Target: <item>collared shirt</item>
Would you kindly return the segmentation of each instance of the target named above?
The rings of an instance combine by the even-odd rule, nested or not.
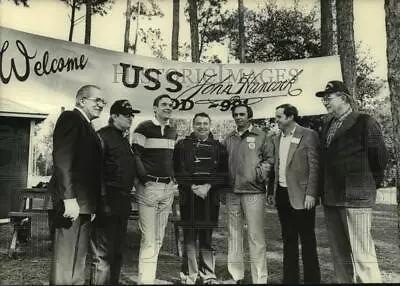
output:
[[[246,129],[242,131],[238,131],[237,127],[236,129],[236,133],[240,136],[242,136],[246,131],[251,132],[253,128],[253,126],[251,123],[250,126]]]
[[[132,142],[137,153],[140,157],[143,166],[139,170],[140,176],[149,175],[160,177],[173,177],[173,166],[172,162],[175,143],[177,136],[176,128],[169,125],[165,125],[164,128],[159,128],[163,126],[156,119],[152,119],[141,122],[136,128],[132,137]]]
[[[290,144],[292,140],[294,132],[295,132],[296,126],[295,126],[291,132],[287,135],[284,134],[284,132],[281,132],[280,142],[279,149],[279,185],[283,187],[287,187],[286,178],[286,167],[288,154],[289,152]]]
[[[201,142],[199,143],[204,142],[208,140],[208,137],[203,139],[197,138],[197,142]]]
[[[164,136],[164,132],[165,126],[169,126],[170,125],[170,121],[168,120],[166,124],[164,125],[161,124],[158,119],[154,117],[153,119],[152,117],[152,123],[153,121],[154,125],[159,126],[161,126],[161,132],[162,136]]]
[[[91,121],[86,114],[81,108],[77,107],[75,107],[84,117],[91,125]]]
[[[329,127],[326,139],[326,146],[330,146],[328,145],[330,144],[332,139],[337,131],[341,126],[346,117],[350,114],[351,114],[352,110],[350,107],[347,111],[342,114],[339,118],[335,117],[332,121],[330,127]]]

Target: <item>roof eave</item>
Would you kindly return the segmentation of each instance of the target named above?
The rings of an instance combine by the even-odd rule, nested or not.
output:
[[[0,111],[0,117],[19,117],[24,118],[39,119],[43,119],[43,120],[47,118],[48,114],[42,113],[24,113],[12,112],[8,112]]]

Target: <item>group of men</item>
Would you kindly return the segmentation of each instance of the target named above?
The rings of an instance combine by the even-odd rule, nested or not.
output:
[[[371,208],[375,201],[377,188],[381,184],[388,157],[379,126],[371,116],[353,111],[351,97],[343,82],[330,81],[325,90],[317,93],[330,114],[320,136],[314,131],[299,125],[297,108],[287,103],[277,107],[275,116],[280,132],[272,137],[251,123],[253,112],[251,107],[243,104],[235,105],[230,111],[237,127],[220,142],[210,133],[211,117],[205,112],[195,114],[192,123],[194,132],[177,142],[177,130],[170,123],[173,109],[172,99],[167,95],[159,95],[153,102],[154,118],[140,123],[134,130],[131,146],[129,142],[129,131],[134,115],[140,111],[134,110],[128,100],[118,100],[111,105],[109,124],[96,133],[90,123],[99,116],[106,103],[99,87],[92,85],[80,87],[76,97],[76,109],[62,113],[56,124],[53,137],[54,174],[49,185],[56,214],[53,256],[50,279],[50,285],[85,284],[85,262],[89,248],[92,255],[90,284],[118,284],[130,207],[130,192],[135,185],[141,235],[138,271],[138,284],[155,284],[157,262],[176,189],[179,190],[180,213],[184,239],[184,250],[179,280],[184,284],[195,284],[198,279],[204,284],[218,284],[215,269],[215,252],[212,241],[213,230],[217,227],[221,197],[225,198],[228,217],[228,271],[237,284],[242,283],[245,275],[244,233],[247,228],[252,284],[265,284],[268,279],[265,210],[265,202],[276,205],[281,226],[283,243],[283,283],[300,283],[299,242],[300,238],[305,283],[321,283],[315,231],[315,208],[321,196],[337,283],[382,282],[371,233]]]
[[[118,284],[121,267],[124,240],[127,230],[127,223],[130,212],[130,193],[135,181],[136,176],[134,152],[125,136],[130,127],[134,114],[140,112],[133,109],[127,100],[120,100],[115,102],[110,109],[109,125],[101,129],[97,133],[91,124],[92,120],[99,117],[106,103],[100,88],[94,85],[86,85],[79,89],[76,96],[76,108],[72,111],[66,111],[61,114],[55,126],[53,137],[53,151],[54,173],[50,181],[48,188],[52,195],[54,212],[52,225],[55,229],[53,240],[53,254],[50,275],[50,285],[68,285],[85,284],[85,268],[86,258],[89,248],[92,258],[90,283],[95,285],[108,284]]]

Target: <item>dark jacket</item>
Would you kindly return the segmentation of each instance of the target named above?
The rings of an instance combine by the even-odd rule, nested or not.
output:
[[[174,170],[180,194],[180,207],[181,221],[188,226],[209,227],[217,226],[220,197],[219,190],[226,184],[227,178],[227,160],[226,151],[219,141],[214,139],[211,133],[208,139],[204,141],[198,141],[193,133],[180,141],[176,145],[174,151]],[[211,188],[208,193],[207,197],[203,199],[194,194],[191,188],[192,184],[200,185],[207,183],[211,184]]]
[[[53,201],[53,206],[56,208],[63,207],[62,200],[76,198],[79,206],[81,214],[95,213],[100,198],[101,180],[101,143],[96,133],[89,123],[76,108],[72,111],[66,111],[61,114],[56,123],[53,135],[53,156],[54,172],[48,188],[52,195]]]
[[[272,141],[263,130],[257,127],[253,126],[250,132],[246,131],[241,137],[236,131],[229,133],[225,139],[224,144],[226,146],[229,158],[229,175],[230,183],[235,193],[261,193],[266,192],[266,185],[268,182],[269,175],[274,163],[274,150]]]
[[[110,208],[111,214],[129,213],[131,207],[130,200],[130,193],[134,183],[136,175],[135,168],[135,156],[127,138],[123,137],[123,132],[111,125],[99,129],[98,133],[102,141],[103,151],[103,188],[102,195],[104,195],[107,204]]]
[[[376,197],[376,190],[382,182],[385,168],[388,161],[388,155],[380,128],[377,122],[369,115],[356,112],[353,112],[345,118],[341,126],[336,132],[329,146],[326,146],[326,139],[328,130],[333,118],[329,118],[322,134],[321,144],[322,148],[322,164],[323,169],[322,174],[323,189],[322,193],[323,203],[328,206],[361,207],[370,207],[375,203]]]

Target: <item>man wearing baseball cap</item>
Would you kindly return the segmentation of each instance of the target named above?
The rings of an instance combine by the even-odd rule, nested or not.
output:
[[[91,245],[93,252],[93,257],[91,270],[91,285],[103,285],[107,284],[118,285],[122,261],[122,256],[127,229],[128,217],[131,209],[130,198],[130,193],[135,181],[136,176],[135,161],[135,155],[130,146],[128,137],[124,135],[129,132],[129,130],[134,116],[141,111],[133,109],[128,100],[117,100],[112,105],[110,111],[109,125],[99,130],[98,134],[101,140],[102,146],[102,181],[101,200],[95,221],[95,226],[92,234]]]
[[[376,198],[376,190],[383,181],[384,170],[388,160],[387,152],[379,124],[370,115],[353,111],[351,104],[353,99],[342,81],[328,81],[325,90],[316,93],[330,114],[322,133],[321,143],[322,147],[321,159],[322,173],[322,198],[328,235],[337,283],[382,283],[373,240],[371,234],[372,207]]]

